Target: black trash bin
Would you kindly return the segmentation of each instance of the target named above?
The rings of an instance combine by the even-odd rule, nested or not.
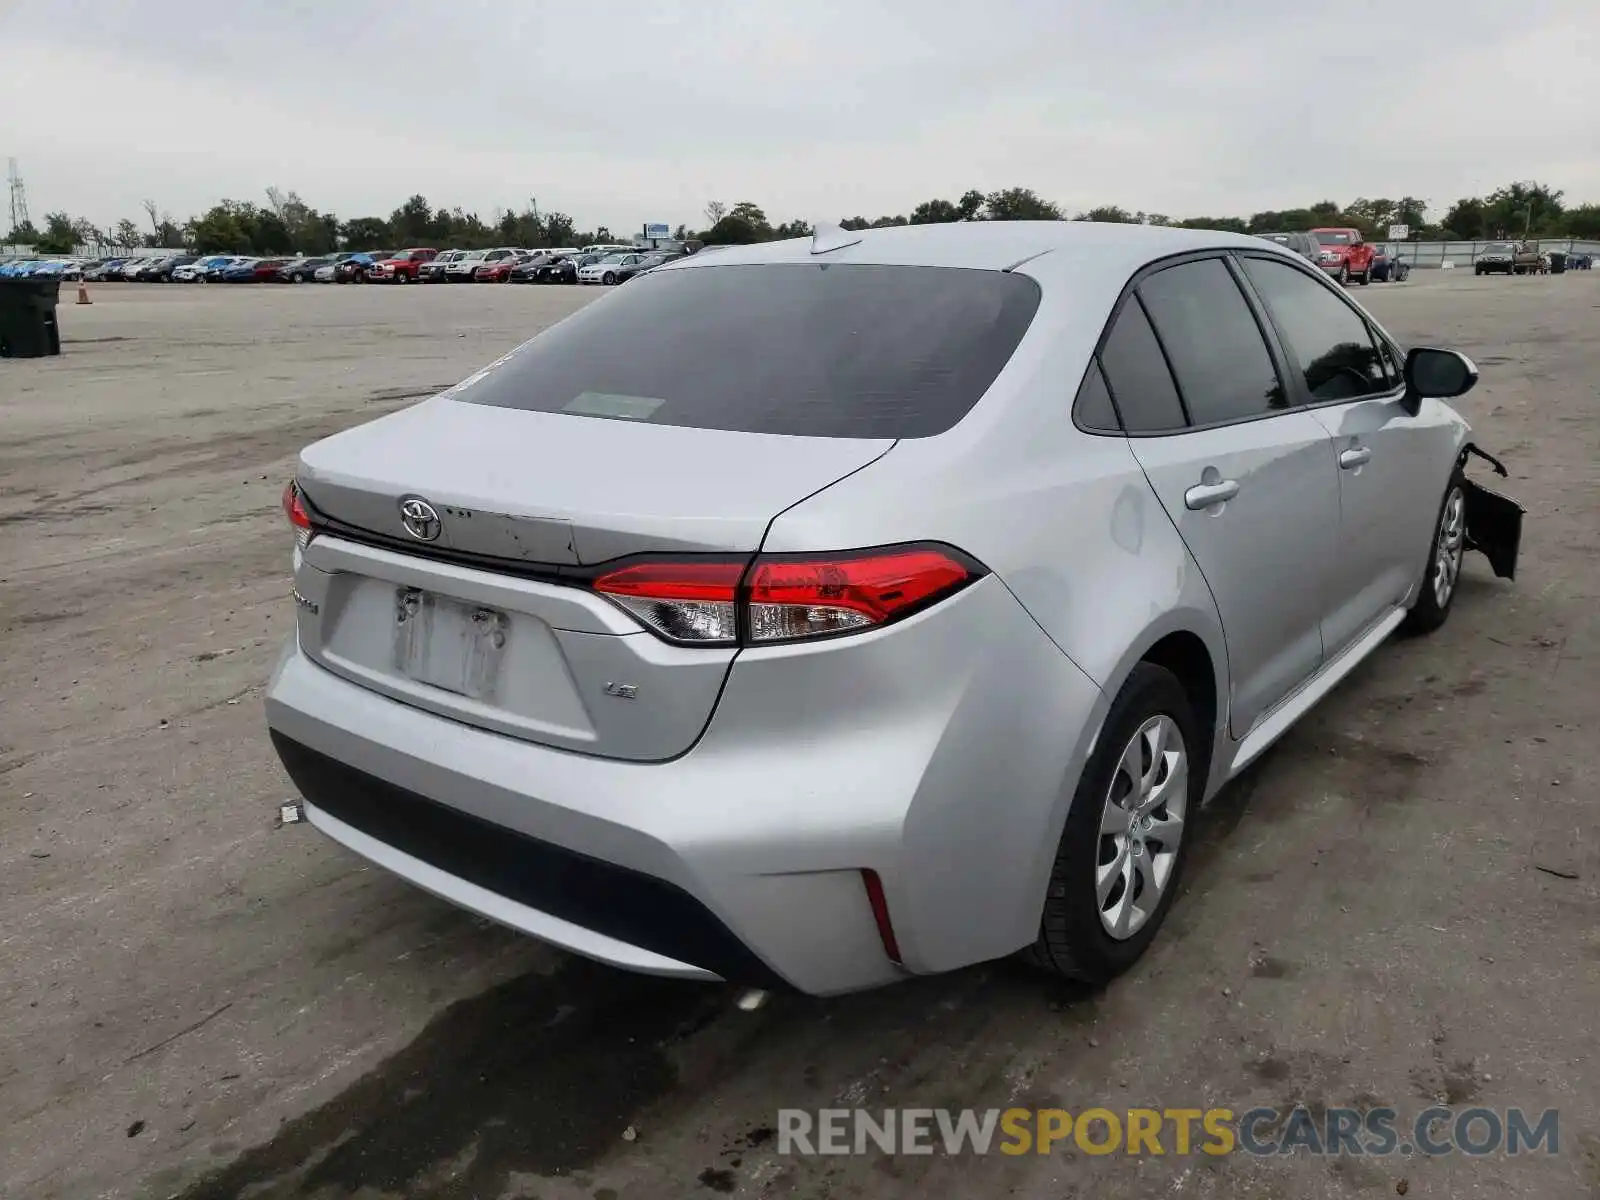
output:
[[[1558,251],[1549,251],[1550,273],[1555,274],[1565,273],[1567,265],[1567,253]]]
[[[0,357],[38,357],[61,354],[60,339],[56,315],[60,280],[24,278],[20,279],[0,279]]]

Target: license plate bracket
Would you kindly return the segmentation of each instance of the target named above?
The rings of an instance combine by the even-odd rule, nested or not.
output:
[[[510,623],[505,613],[488,607],[460,602],[412,586],[395,589],[396,617],[393,647],[395,668],[406,677],[420,683],[474,699],[486,700],[495,694],[501,664],[510,636]]]

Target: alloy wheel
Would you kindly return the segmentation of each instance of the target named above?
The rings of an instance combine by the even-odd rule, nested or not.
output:
[[[1442,610],[1448,606],[1458,579],[1464,552],[1464,492],[1459,486],[1453,486],[1447,499],[1441,517],[1436,544],[1432,583],[1436,605]]]
[[[1183,836],[1187,808],[1189,763],[1181,730],[1171,717],[1163,714],[1148,718],[1127,744],[1116,767],[1102,813],[1096,871],[1096,898],[1103,930],[1118,941],[1132,937],[1157,910],[1171,882]]]

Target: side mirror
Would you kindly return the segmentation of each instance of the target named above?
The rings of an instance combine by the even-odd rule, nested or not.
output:
[[[1411,349],[1407,355],[1404,368],[1404,377],[1407,388],[1407,398],[1415,404],[1424,398],[1450,399],[1464,394],[1472,389],[1478,381],[1479,373],[1474,363],[1464,355],[1450,350],[1420,347]]]

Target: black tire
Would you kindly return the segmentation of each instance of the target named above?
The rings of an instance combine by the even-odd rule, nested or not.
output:
[[[603,285],[613,285],[617,282],[615,273],[608,271],[603,276],[601,281]]]
[[[1351,274],[1347,264],[1341,264],[1336,280],[1341,286],[1347,286],[1351,278]]]
[[[398,284],[406,284],[410,282],[410,276],[402,271],[396,271],[391,282]]]
[[[1154,939],[1178,892],[1204,785],[1209,752],[1197,727],[1185,690],[1173,673],[1155,664],[1139,663],[1112,703],[1094,752],[1084,770],[1073,797],[1050,878],[1037,941],[1021,953],[1027,962],[1056,976],[1101,985],[1133,966]],[[1131,936],[1115,939],[1103,926],[1095,881],[1102,854],[1101,820],[1126,748],[1146,722],[1159,715],[1170,716],[1181,734],[1188,759],[1185,830],[1160,903]]]
[[[1371,282],[1371,267],[1364,271],[1357,281],[1362,286],[1368,286]]]
[[[1465,553],[1465,478],[1458,467],[1453,471],[1432,530],[1420,593],[1399,629],[1403,635],[1412,636],[1430,633],[1441,627],[1447,619],[1459,587],[1461,563]],[[1453,500],[1460,505],[1455,536],[1456,545],[1455,572],[1442,602],[1436,584],[1436,575],[1447,518],[1451,515]]]

